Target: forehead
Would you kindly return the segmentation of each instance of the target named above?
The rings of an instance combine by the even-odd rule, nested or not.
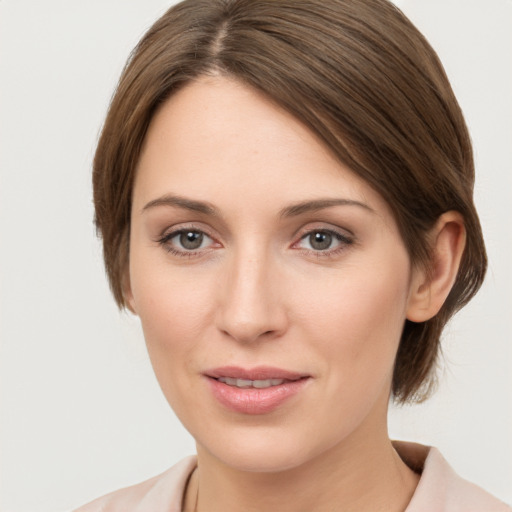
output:
[[[138,207],[162,194],[193,195],[195,199],[212,202],[218,201],[242,208],[252,201],[278,206],[288,203],[332,196],[372,203],[372,209],[387,209],[382,198],[359,177],[333,157],[328,148],[298,120],[257,91],[226,77],[210,77],[196,80],[187,85],[165,102],[155,115],[150,125],[139,161],[135,183],[134,200]]]

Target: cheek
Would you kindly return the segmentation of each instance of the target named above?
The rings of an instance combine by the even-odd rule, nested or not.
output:
[[[365,422],[365,417],[379,418],[375,423],[384,421],[396,354],[405,318],[405,307],[407,295],[406,276],[384,274],[354,269],[350,273],[340,277],[338,287],[331,284],[323,287],[323,293],[313,290],[303,296],[305,301],[309,297],[309,306],[303,314],[301,324],[309,343],[309,359],[320,362],[319,371],[322,376],[322,399],[315,403],[315,417],[328,418],[328,424],[337,426],[326,436],[326,443],[335,443]],[[310,432],[313,436],[317,426],[313,426]],[[369,411],[376,411],[374,416]]]
[[[205,329],[210,329],[213,321],[212,308],[212,280],[199,272],[190,280],[190,270],[178,271],[174,268],[171,273],[168,263],[159,264],[153,261],[149,264],[135,254],[131,260],[130,276],[137,313],[141,321],[148,350],[156,375],[163,388],[172,384],[170,376],[190,367],[193,350],[205,334]],[[162,379],[169,382],[164,383]]]
[[[189,420],[191,411],[202,410],[203,406],[200,400],[200,395],[195,369],[202,366],[205,353],[198,349],[201,344],[200,340],[205,339],[205,328],[211,320],[207,308],[208,289],[203,285],[199,291],[189,283],[183,285],[178,278],[165,278],[166,273],[157,273],[154,280],[146,272],[142,287],[138,290],[139,316],[141,321],[148,352],[156,378],[168,403],[186,427],[190,429]]]
[[[300,295],[305,306],[297,308],[303,311],[301,323],[308,329],[308,338],[318,340],[317,350],[323,352],[323,358],[332,371],[333,384],[340,379],[346,380],[349,386],[356,382],[388,379],[391,373],[404,322],[408,293],[408,275],[403,269],[408,267],[406,259],[400,271],[392,272],[393,266],[388,264],[381,273],[379,266],[364,266],[347,269],[336,278],[323,282],[322,290],[309,288]]]

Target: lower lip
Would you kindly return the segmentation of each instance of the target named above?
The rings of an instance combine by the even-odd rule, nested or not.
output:
[[[289,399],[298,393],[310,378],[304,378],[294,381],[289,381],[279,385],[266,388],[240,388],[223,383],[213,378],[208,378],[209,383],[214,396],[222,405],[235,412],[252,415],[271,413]]]

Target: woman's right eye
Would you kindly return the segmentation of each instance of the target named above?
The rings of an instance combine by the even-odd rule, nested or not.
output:
[[[202,231],[193,229],[180,229],[166,234],[157,241],[170,253],[180,256],[190,256],[201,250],[206,249],[212,246],[214,242],[212,238]]]

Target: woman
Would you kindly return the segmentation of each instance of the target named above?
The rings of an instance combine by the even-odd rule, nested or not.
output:
[[[389,441],[385,419],[390,395],[399,403],[425,399],[432,387],[440,335],[448,319],[476,293],[485,275],[486,259],[480,227],[472,199],[474,172],[469,137],[458,105],[434,51],[401,13],[386,1],[185,1],[170,9],[144,36],[121,77],[96,152],[93,176],[97,225],[103,239],[106,267],[117,303],[140,316],[153,368],[167,400],[196,441],[198,454],[151,480],[97,500],[79,510],[295,510],[417,511],[422,510],[509,510],[505,505],[455,475],[435,449]]]

